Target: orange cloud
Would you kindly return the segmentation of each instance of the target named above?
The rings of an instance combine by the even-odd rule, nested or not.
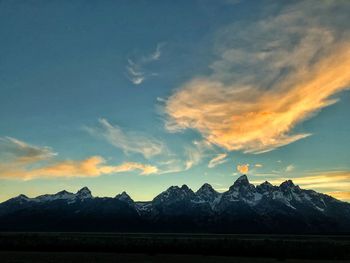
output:
[[[346,201],[350,201],[350,192],[328,192],[327,194],[332,196],[338,199]]]
[[[64,177],[68,178],[77,177],[95,177],[107,174],[111,174],[139,170],[141,175],[147,175],[159,172],[158,171],[158,167],[132,162],[126,162],[120,165],[112,166],[104,164],[105,160],[99,156],[94,156],[84,160],[72,161],[72,160],[56,162],[56,163],[38,168],[29,169],[25,166],[16,166],[4,164],[0,164],[0,178],[29,180],[39,178],[51,178]]]
[[[237,165],[237,171],[241,173],[242,174],[247,174],[249,170],[249,164],[244,164],[240,165]]]
[[[177,131],[189,128],[198,130],[207,141],[231,151],[240,150],[249,153],[259,153],[266,152],[291,143],[311,135],[307,133],[293,133],[293,128],[297,125],[316,114],[320,110],[336,102],[332,96],[349,87],[350,83],[350,43],[348,39],[349,35],[339,33],[333,28],[328,28],[322,25],[322,17],[315,15],[312,20],[304,11],[303,6],[296,6],[297,12],[284,12],[275,18],[271,18],[259,22],[249,27],[245,27],[245,31],[241,32],[238,28],[223,30],[221,42],[223,43],[219,54],[221,58],[212,64],[213,74],[207,77],[196,77],[181,87],[166,101],[164,110],[168,117],[165,127],[170,131]],[[244,44],[246,39],[250,39],[246,45],[239,45],[241,40]],[[325,14],[328,10],[322,10]]]

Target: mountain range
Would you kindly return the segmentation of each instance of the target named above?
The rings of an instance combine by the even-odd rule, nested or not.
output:
[[[256,186],[250,183],[246,175],[241,175],[226,192],[220,193],[214,190],[212,186],[206,183],[195,192],[186,185],[178,186],[172,186],[155,197],[152,201],[144,202],[134,201],[125,191],[113,197],[93,197],[90,190],[85,186],[76,193],[62,191],[55,194],[47,194],[32,198],[22,195],[10,199],[0,204],[0,231],[70,231],[95,232],[99,231],[118,232],[185,232],[208,233],[274,233],[297,234],[350,234],[350,204],[336,199],[330,196],[310,190],[305,190],[296,185],[290,180],[283,182],[279,187],[266,182]]]

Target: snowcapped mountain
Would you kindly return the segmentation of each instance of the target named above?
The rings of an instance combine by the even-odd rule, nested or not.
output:
[[[207,202],[213,205],[214,205],[221,196],[221,194],[214,190],[212,186],[210,184],[206,183],[205,183],[198,189],[196,193],[196,197],[201,201],[203,202]]]
[[[232,184],[228,191],[221,193],[214,190],[212,186],[206,183],[195,192],[186,185],[178,186],[172,186],[148,202],[135,202],[125,191],[112,198],[105,198],[93,197],[87,186],[74,193],[63,191],[53,194],[42,195],[34,198],[30,198],[24,195],[19,195],[0,204],[0,230],[7,231],[38,231],[42,230],[55,231],[112,231],[211,232],[236,233],[350,233],[350,204],[311,190],[304,190],[289,180],[276,187],[267,182],[255,186],[249,182],[247,176],[243,175]]]
[[[57,200],[64,200],[73,202],[77,200],[82,200],[89,199],[93,198],[91,192],[87,187],[83,187],[83,188],[79,190],[76,194],[69,192],[65,190],[59,192],[55,194],[47,194],[38,196],[34,198],[30,198],[24,195],[20,195],[5,202],[18,202],[16,201],[23,202],[49,202]]]

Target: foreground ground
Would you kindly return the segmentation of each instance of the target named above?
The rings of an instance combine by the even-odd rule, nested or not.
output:
[[[350,262],[350,236],[321,236],[241,235],[213,235],[191,234],[126,234],[104,233],[0,233],[0,262],[90,262],[160,262],[175,263],[198,262],[204,263],[217,262],[281,262],[316,262]]]
[[[6,263],[37,262],[35,263],[48,262],[82,262],[86,263],[105,262],[151,263],[161,263],[165,262],[170,263],[191,263],[195,262],[206,263],[270,263],[276,262],[293,263],[315,263],[315,260],[291,259],[285,259],[285,260],[269,258],[248,258],[238,257],[216,256],[194,255],[166,255],[162,254],[158,255],[132,254],[97,253],[61,252],[12,252],[4,251],[0,253],[1,262]],[[317,260],[317,262],[324,263],[330,263],[337,262],[342,263],[349,262],[349,260]]]

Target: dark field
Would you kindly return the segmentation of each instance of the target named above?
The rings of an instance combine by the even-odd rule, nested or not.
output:
[[[133,262],[204,262],[303,262],[350,262],[350,236],[318,236],[242,235],[162,234],[119,234],[97,233],[0,233],[0,262]]]
[[[162,262],[171,263],[191,263],[195,262],[206,263],[273,263],[285,262],[283,263],[314,263],[319,262],[324,263],[337,262],[341,263],[350,261],[346,260],[316,260],[288,259],[284,260],[271,258],[247,258],[239,257],[217,256],[193,255],[182,255],[162,254],[158,255],[136,254],[99,253],[65,252],[0,252],[1,262],[7,263],[8,262],[39,262],[37,263],[46,262],[81,262],[85,263],[106,262],[120,262],[141,263],[139,262],[148,263],[164,263]]]

